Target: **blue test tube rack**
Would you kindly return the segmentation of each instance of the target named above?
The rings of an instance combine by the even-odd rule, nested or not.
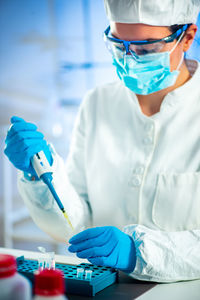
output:
[[[66,264],[56,263],[55,265],[56,269],[60,269],[64,274],[66,294],[75,294],[87,296],[95,296],[95,294],[109,286],[117,281],[117,272],[115,269],[108,267],[96,266],[88,263],[82,263],[78,265],[70,265]],[[18,272],[30,279],[33,284],[34,274],[38,269],[38,261],[25,259],[23,256],[17,258],[17,268]],[[84,274],[83,278],[77,278],[77,268],[82,268],[86,271],[87,270],[92,270],[92,275],[91,279],[87,279]]]

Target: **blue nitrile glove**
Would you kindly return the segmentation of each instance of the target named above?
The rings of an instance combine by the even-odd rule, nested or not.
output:
[[[33,155],[42,150],[43,150],[51,166],[53,161],[52,156],[46,141],[45,142],[43,134],[37,131],[37,126],[31,123],[26,122],[21,118],[14,116],[11,119],[12,125],[8,131],[7,136],[5,141],[6,145],[4,152],[15,167],[25,172],[25,173],[29,173],[37,178],[36,173],[31,164],[30,160]]]
[[[71,252],[77,252],[77,256],[80,258],[85,258],[93,264],[97,265],[113,267],[129,273],[133,271],[135,267],[136,261],[136,254],[135,245],[133,239],[128,235],[124,233],[116,227],[110,226],[106,226],[104,227],[98,227],[87,229],[83,231],[72,237],[69,241],[72,245],[67,249]]]

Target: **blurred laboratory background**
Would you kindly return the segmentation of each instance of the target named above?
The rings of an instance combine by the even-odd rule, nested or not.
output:
[[[30,218],[29,214],[20,197],[17,190],[17,171],[11,164],[3,153],[5,138],[11,116],[16,115],[21,117],[28,121],[36,123],[48,141],[52,143],[57,151],[63,158],[67,157],[72,129],[79,105],[87,91],[97,86],[117,79],[110,56],[103,42],[103,32],[108,25],[103,6],[103,0],[76,0],[72,1],[64,0],[0,0],[0,246],[37,251],[37,246],[44,246],[48,250],[54,249],[58,254],[66,251],[66,245],[58,244],[36,227]],[[187,56],[200,60],[200,30],[198,30],[197,37]],[[198,22],[200,28],[200,16]]]

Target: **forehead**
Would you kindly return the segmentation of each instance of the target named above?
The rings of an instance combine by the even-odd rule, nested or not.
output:
[[[139,23],[135,24],[122,23],[110,22],[111,32],[115,37],[126,40],[133,40],[154,39],[160,39],[167,36],[171,34],[171,32],[167,26],[155,26],[144,24]]]

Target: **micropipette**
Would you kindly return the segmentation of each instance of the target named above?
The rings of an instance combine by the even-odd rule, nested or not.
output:
[[[63,213],[64,216],[67,220],[69,224],[73,231],[73,227],[72,225],[61,201],[56,192],[52,182],[53,179],[52,174],[52,169],[43,151],[40,151],[31,158],[31,162],[34,169],[38,177],[43,180],[43,182],[47,185],[53,196],[60,209]]]

